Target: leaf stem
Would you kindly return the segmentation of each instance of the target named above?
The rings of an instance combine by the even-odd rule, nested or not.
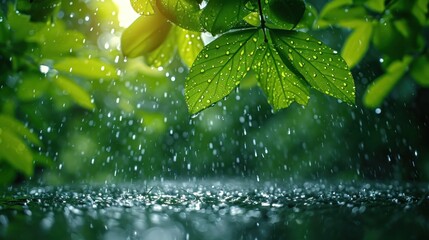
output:
[[[266,33],[266,29],[265,20],[263,13],[262,8],[261,0],[258,0],[259,16],[260,14],[261,27],[263,31],[264,37],[264,42],[267,43],[268,41]]]

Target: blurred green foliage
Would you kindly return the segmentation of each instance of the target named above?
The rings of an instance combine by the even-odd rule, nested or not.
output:
[[[364,103],[367,107],[374,108],[379,107],[385,98],[396,84],[407,72],[420,85],[427,86],[428,73],[425,69],[429,69],[429,64],[427,60],[429,53],[427,40],[429,28],[428,12],[429,0],[393,0],[389,1],[381,0],[334,0],[325,5],[320,15],[319,26],[324,27],[335,25],[339,27],[353,30],[347,38],[342,49],[342,55],[350,66],[356,66],[366,54],[371,45],[378,51],[385,73],[374,80],[368,88],[363,98]]]
[[[16,8],[22,2],[10,0],[0,10],[0,183],[8,184],[29,178],[51,184],[82,181],[99,182],[113,182],[152,179],[198,178],[222,176],[268,179],[317,180],[321,178],[339,180],[364,179],[429,180],[429,125],[427,77],[427,18],[427,2],[422,1],[372,1],[333,1],[329,4],[313,1],[303,14],[309,23],[299,23],[334,49],[340,49],[344,43],[343,55],[346,59],[355,57],[353,73],[358,98],[364,96],[369,83],[376,79],[389,78],[392,89],[383,84],[374,96],[383,96],[385,101],[375,110],[365,108],[359,100],[356,107],[341,104],[314,91],[310,92],[312,98],[305,108],[293,104],[287,109],[274,114],[262,91],[253,87],[257,79],[251,75],[225,100],[191,119],[187,111],[184,94],[184,80],[189,71],[186,64],[175,53],[155,68],[147,66],[156,58],[124,59],[118,47],[122,30],[116,18],[119,9],[110,1],[63,1],[48,9],[22,7],[21,11]],[[398,34],[410,44],[395,43],[396,37],[388,38],[390,34]],[[393,39],[390,45],[379,45],[377,38]],[[370,18],[371,26],[362,18],[366,16]],[[360,39],[371,43],[355,44]],[[351,48],[362,53],[350,53]],[[326,27],[336,23],[338,28]]]

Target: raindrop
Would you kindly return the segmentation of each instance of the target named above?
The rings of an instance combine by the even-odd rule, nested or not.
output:
[[[44,65],[40,65],[39,68],[40,72],[44,74],[47,74],[48,73],[50,68],[49,67],[49,66]]]
[[[380,108],[376,108],[375,111],[376,114],[380,114],[381,113],[381,109]]]

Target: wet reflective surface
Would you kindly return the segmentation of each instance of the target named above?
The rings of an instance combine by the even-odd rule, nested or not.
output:
[[[214,180],[212,181],[196,181],[152,182],[124,185],[83,185],[56,187],[37,187],[31,186],[3,189],[0,195],[0,239],[206,239],[377,239],[426,239],[429,235],[429,184],[365,183],[305,183],[295,184],[279,182],[262,182],[227,180]]]

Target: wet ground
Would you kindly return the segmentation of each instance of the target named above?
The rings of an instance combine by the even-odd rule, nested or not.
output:
[[[138,184],[106,185],[79,185],[56,187],[25,186],[17,188],[7,188],[0,191],[0,239],[149,239],[153,240],[194,239],[382,239],[429,239],[429,184],[367,183],[352,184],[310,183],[293,184],[289,183],[226,180],[214,181],[178,181],[150,182]]]

